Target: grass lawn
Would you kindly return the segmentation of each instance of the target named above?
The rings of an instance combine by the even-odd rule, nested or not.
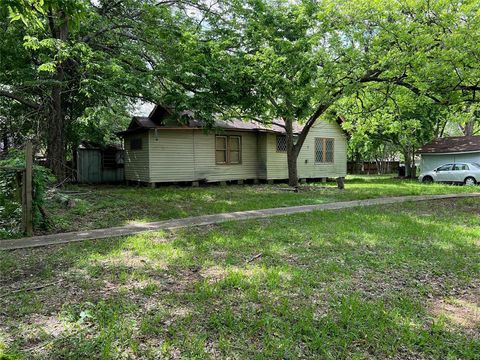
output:
[[[167,232],[157,232],[115,239],[77,243],[61,246],[0,252],[0,351],[15,357],[52,359],[123,358],[197,358],[286,359],[309,358],[344,359],[480,359],[480,199],[459,199],[307,213]],[[154,201],[175,201],[182,194],[189,194],[211,211],[223,211],[234,206],[258,207],[297,204],[296,194],[278,194],[285,200],[276,203],[265,194],[246,188],[242,193],[252,191],[250,200],[233,195],[235,188],[224,188],[155,190],[139,189],[146,202],[149,194],[158,194]],[[386,181],[378,186],[360,181],[350,184],[342,199],[349,198],[348,191],[355,192],[357,198],[405,193],[462,191],[466,188],[429,187]],[[322,190],[322,197],[299,193],[311,202],[339,200]],[[171,205],[169,216],[197,213]],[[121,189],[125,202],[137,192],[132,189]],[[210,201],[210,196],[225,201],[216,207]],[[229,197],[234,205],[226,203]]]
[[[309,184],[299,193],[286,192],[278,189],[281,185],[232,185],[224,186],[212,185],[198,188],[169,186],[157,188],[116,186],[70,186],[67,190],[77,192],[70,196],[75,199],[75,207],[68,208],[60,202],[52,200],[46,206],[54,225],[48,232],[60,232],[100,228],[123,225],[134,222],[145,222],[207,214],[245,210],[312,204],[387,196],[433,194],[480,191],[477,187],[470,187],[434,184],[430,185],[421,184],[416,181],[408,181],[376,176],[347,177],[346,190],[341,191],[336,188],[334,183],[322,184]]]

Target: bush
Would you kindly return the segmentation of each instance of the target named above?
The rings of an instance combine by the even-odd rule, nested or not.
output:
[[[21,189],[19,189],[19,179],[20,173],[17,171],[25,168],[25,154],[21,151],[11,150],[5,160],[0,160],[0,238],[12,237],[21,233],[22,214],[21,207]],[[33,172],[32,186],[33,190],[32,200],[33,224],[34,228],[40,228],[46,226],[45,220],[42,215],[41,210],[45,200],[45,194],[49,184],[56,181],[49,169],[39,165],[34,165]]]

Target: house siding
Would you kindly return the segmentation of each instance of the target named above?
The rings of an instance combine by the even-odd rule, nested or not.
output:
[[[265,133],[259,133],[257,136],[257,150],[258,154],[257,173],[257,178],[259,179],[266,180],[267,178],[267,134]]]
[[[204,181],[209,182],[254,179],[288,179],[288,173],[286,153],[276,153],[276,134],[241,131],[222,131],[219,135],[233,135],[241,137],[241,164],[223,165],[215,164],[215,134],[196,129],[184,129],[174,130],[150,130],[141,135],[131,135],[125,138],[125,180],[151,182]],[[311,129],[298,158],[299,178],[337,177],[346,175],[346,137],[337,124],[320,122]],[[334,157],[334,164],[314,164],[314,142],[315,137],[335,138]],[[142,138],[142,150],[129,150],[129,139],[134,136]]]
[[[193,130],[157,130],[159,131],[149,130],[150,150],[150,182],[163,182],[186,181],[191,181],[195,180],[194,175],[195,169],[194,152],[194,141]]]
[[[318,121],[310,130],[297,159],[298,173],[299,178],[345,177],[347,172],[347,144],[345,135],[338,124],[322,121]],[[288,178],[287,156],[286,152],[276,152],[276,134],[267,134],[267,179],[284,179]],[[331,138],[335,139],[334,146],[334,163],[324,164],[315,163],[315,157],[314,153],[315,149],[314,144],[316,137],[325,138]]]
[[[257,139],[255,133],[230,131],[224,132],[220,135],[235,135],[241,137],[241,164],[231,165],[219,165],[215,163],[215,133],[207,133],[202,130],[159,130],[155,133],[152,129],[149,133],[149,142],[150,182],[166,182],[203,180],[208,182],[251,179],[257,178],[257,169],[258,165],[257,154]]]
[[[422,172],[430,171],[444,164],[458,162],[475,162],[480,163],[480,151],[475,153],[465,153],[443,154],[421,154],[421,160],[420,167]]]
[[[229,165],[218,165],[215,161],[215,134],[211,133],[206,133],[200,130],[194,130],[195,168],[195,180],[204,180],[208,182],[217,181],[238,180],[253,179],[257,178],[258,157],[257,154],[257,134],[252,132],[247,132],[225,131],[218,135],[237,136],[241,136],[241,164]]]
[[[129,136],[125,138],[125,142],[124,146],[125,150],[125,179],[129,181],[137,181],[148,182],[150,181],[149,158],[149,137],[147,132]],[[142,150],[130,150],[130,138],[142,138]]]

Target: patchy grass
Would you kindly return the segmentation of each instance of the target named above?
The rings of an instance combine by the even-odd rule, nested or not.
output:
[[[373,359],[384,358],[409,359],[480,359],[480,322],[478,315],[480,298],[480,199],[459,199],[309,213],[181,230],[174,232],[157,232],[115,239],[77,243],[61,246],[0,252],[0,351],[15,357],[52,359],[115,358],[241,358],[247,359],[282,358]]]
[[[75,207],[69,208],[57,201],[51,201],[46,205],[54,226],[49,232],[60,232],[119,226],[134,222],[145,222],[207,214],[236,211],[311,204],[389,196],[431,194],[478,191],[477,187],[470,187],[434,184],[430,185],[420,184],[415,181],[408,181],[376,176],[358,176],[347,178],[346,190],[342,191],[338,190],[333,183],[323,184],[319,183],[306,185],[298,194],[277,189],[283,185],[231,185],[225,186],[211,185],[198,188],[169,186],[154,189],[143,187],[109,186],[70,186],[67,190],[76,192],[70,196],[75,199]]]

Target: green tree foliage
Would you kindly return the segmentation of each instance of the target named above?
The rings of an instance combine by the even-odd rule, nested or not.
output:
[[[290,185],[298,185],[296,159],[310,128],[338,99],[350,93],[367,80],[380,73],[384,65],[380,63],[372,45],[376,40],[375,30],[379,28],[364,20],[366,9],[356,9],[353,2],[316,1],[303,1],[295,2],[278,0],[272,1],[260,0],[238,1],[221,1],[214,14],[207,14],[208,26],[204,27],[202,32],[190,36],[204,45],[193,58],[195,66],[191,72],[185,73],[176,81],[192,92],[190,103],[198,104],[202,103],[227,117],[235,116],[246,119],[253,119],[263,123],[272,123],[281,120],[287,135],[287,151]],[[304,129],[294,143],[293,126],[294,121],[304,123]],[[210,106],[213,100],[216,105]]]
[[[307,134],[317,119],[332,112],[339,101],[352,96],[360,98],[373,91],[388,95],[394,87],[403,89],[416,99],[414,103],[434,104],[454,112],[472,114],[471,120],[458,121],[467,134],[471,121],[475,122],[479,84],[480,2],[472,0],[447,0],[443,1],[409,0],[403,2],[354,0],[259,0],[181,1],[127,0],[123,1],[51,0],[3,0],[7,5],[0,10],[1,37],[0,80],[0,113],[18,112],[25,133],[41,132],[49,165],[58,177],[63,177],[66,150],[86,134],[95,138],[110,137],[104,132],[116,128],[107,121],[99,121],[100,115],[114,118],[113,123],[125,118],[125,109],[131,99],[144,99],[175,107],[181,115],[183,110],[193,110],[196,117],[212,124],[215,117],[234,117],[266,123],[281,122],[287,134],[287,153],[290,184],[297,185],[296,160]],[[400,126],[416,129],[411,134],[418,134],[418,126],[402,115],[394,122],[386,114],[385,123],[406,122]],[[305,126],[295,143],[293,134],[293,124],[296,120]]]
[[[10,151],[8,156],[5,160],[0,160],[0,238],[7,237],[20,233],[21,219],[22,215],[21,208],[21,178],[19,170],[25,169],[25,156],[24,152],[18,151]],[[34,165],[32,176],[32,187],[33,193],[32,200],[33,224],[35,229],[46,228],[47,224],[42,212],[45,200],[45,195],[47,188],[55,179],[49,169],[39,165]]]
[[[350,147],[350,152],[361,157],[370,157],[385,149],[385,145],[389,145],[391,149],[403,155],[406,165],[407,175],[414,176],[413,168],[415,151],[422,145],[440,135],[445,127],[447,120],[447,108],[434,103],[428,97],[416,95],[410,91],[401,87],[394,87],[391,91],[384,93],[376,85],[363,88],[361,97],[352,97],[344,99],[337,104],[337,110],[344,114],[346,121],[343,127],[351,134]]]
[[[156,102],[163,96],[165,81],[162,66],[166,54],[181,32],[181,28],[189,26],[188,18],[183,15],[182,1],[127,0],[123,1],[49,0],[35,2],[26,0],[22,2],[10,1],[0,11],[0,53],[0,96],[4,99],[0,105],[0,112],[11,122],[11,110],[16,107],[24,121],[23,134],[33,133],[40,135],[41,141],[37,146],[45,146],[48,165],[60,180],[65,176],[66,152],[86,133],[97,139],[99,131],[108,131],[107,136],[124,125],[126,107],[139,99],[146,99]],[[109,119],[107,124],[97,121],[101,112]]]
[[[423,102],[446,106],[466,102],[471,94],[475,71],[471,70],[460,80],[457,75],[461,62],[462,47],[458,39],[467,36],[465,29],[478,21],[475,11],[478,5],[472,1],[429,2],[416,0],[399,3],[380,1],[312,1],[252,0],[246,1],[224,0],[205,18],[208,24],[195,33],[189,33],[182,39],[187,61],[191,61],[187,71],[179,71],[176,82],[189,91],[180,102],[202,109],[203,114],[213,113],[270,123],[280,120],[286,130],[288,142],[287,149],[290,184],[297,185],[296,159],[310,128],[318,118],[328,113],[339,100],[355,95],[362,96],[365,87],[375,82],[379,91],[388,92],[394,87],[403,88]],[[304,124],[303,130],[295,143],[292,128],[294,120]],[[417,134],[419,125],[402,118],[402,127],[411,128],[410,134]],[[470,46],[476,42],[474,38],[469,40]],[[416,143],[423,141],[425,137],[419,137]],[[471,50],[474,54],[478,49],[472,46]]]

